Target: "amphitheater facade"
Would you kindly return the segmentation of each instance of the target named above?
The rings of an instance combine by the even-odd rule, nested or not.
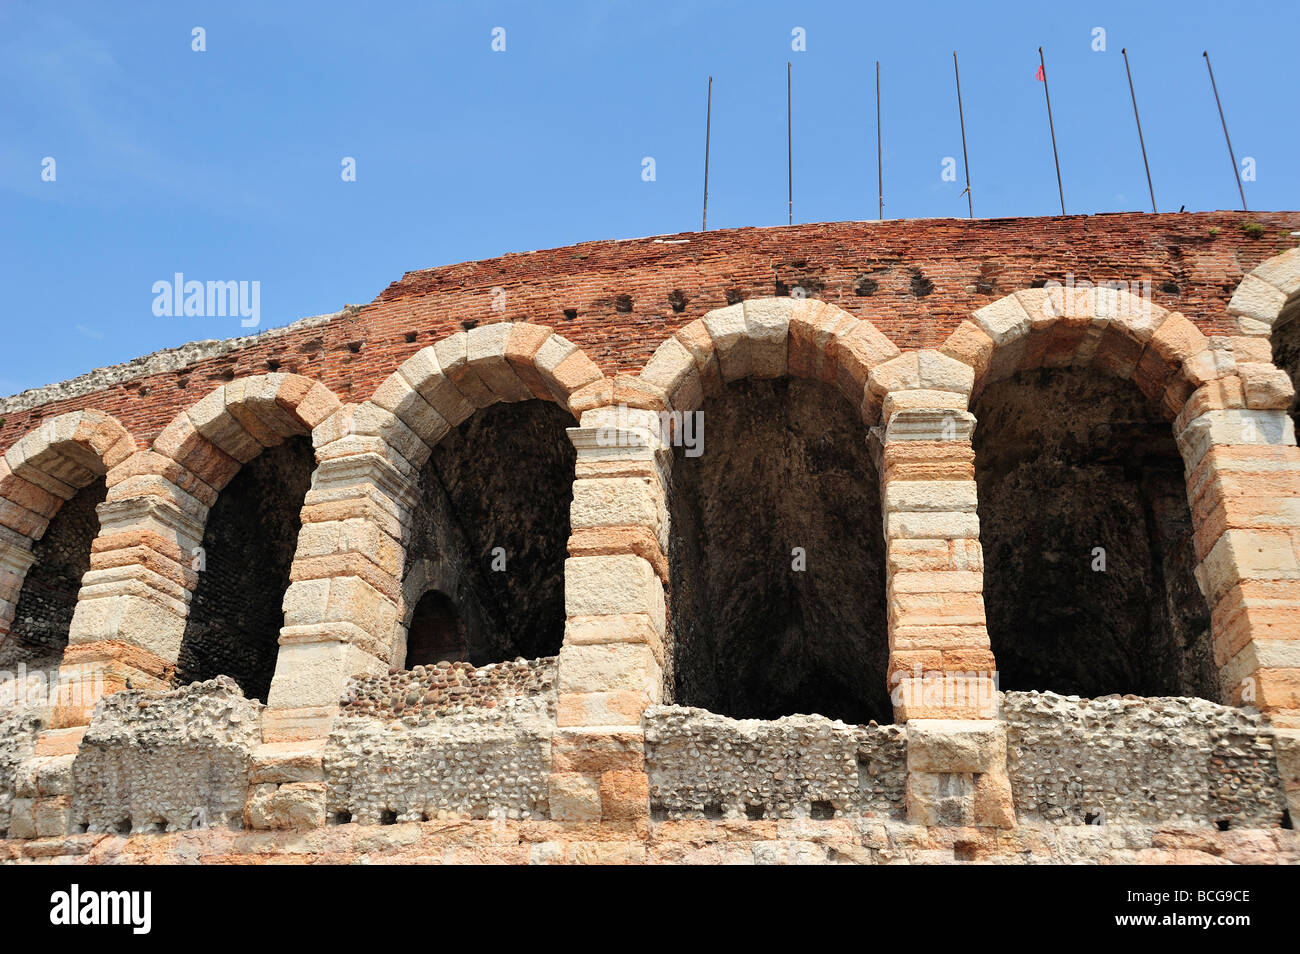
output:
[[[0,401],[0,670],[0,860],[578,862],[1300,861],[1300,455],[1294,385],[1300,361],[1300,213],[1201,213],[821,224],[601,242],[408,273],[371,302],[251,337],[191,344]]]

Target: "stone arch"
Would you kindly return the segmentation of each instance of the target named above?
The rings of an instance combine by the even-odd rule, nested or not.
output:
[[[8,638],[23,587],[38,554],[33,551],[67,502],[82,498],[82,493],[135,450],[135,440],[113,416],[99,410],[89,409],[63,414],[46,421],[13,444],[0,460],[0,646]],[[92,540],[85,540],[85,555],[88,561]]]
[[[412,561],[402,582],[401,601],[398,606],[399,625],[394,630],[391,660],[393,666],[410,668],[407,661],[408,647],[407,638],[414,612],[421,601],[428,593],[443,593],[454,607],[466,631],[467,648],[479,645],[482,625],[482,609],[473,598],[458,567],[446,558],[437,560],[421,559]]]
[[[1292,248],[1265,261],[1243,277],[1228,304],[1227,314],[1235,319],[1240,334],[1245,336],[1267,337],[1276,326],[1288,322],[1300,313],[1300,248]]]
[[[1252,636],[1251,615],[1244,607],[1261,587],[1277,598],[1292,589],[1296,554],[1289,528],[1294,519],[1288,502],[1265,504],[1261,498],[1277,496],[1277,484],[1266,476],[1295,456],[1293,427],[1282,411],[1291,401],[1291,389],[1278,370],[1260,361],[1260,350],[1249,337],[1259,329],[1243,323],[1243,336],[1207,338],[1190,320],[1122,290],[1087,286],[1068,288],[1053,285],[1014,293],[975,312],[937,350],[972,368],[971,387],[963,403],[949,402],[949,415],[979,398],[986,387],[1020,372],[1040,368],[1072,369],[1085,381],[1096,372],[1130,380],[1172,425],[1189,505],[1195,583],[1207,601],[1213,657],[1224,701],[1251,701],[1278,712],[1295,708],[1298,697],[1293,670],[1277,675],[1287,653],[1276,644],[1260,644]]]
[[[1300,248],[1293,248],[1262,263],[1243,278],[1228,305],[1228,314],[1235,319],[1241,337],[1236,339],[1239,363],[1254,362],[1250,382],[1257,398],[1268,392],[1285,391],[1285,385],[1272,370],[1279,369],[1291,383],[1293,389],[1300,387],[1300,321],[1294,320],[1300,313]],[[1288,410],[1294,423],[1300,423],[1300,403],[1293,399]]]
[[[680,702],[748,719],[812,712],[853,722],[889,721],[884,555],[877,469],[868,444],[868,430],[880,420],[881,394],[869,386],[873,370],[899,355],[899,349],[872,324],[818,299],[772,298],[745,301],[710,312],[661,343],[639,375],[615,379],[615,402],[666,413],[675,426],[706,405],[705,453],[698,456],[680,446],[664,449],[666,480],[645,482],[660,498],[641,507],[664,547],[643,540],[632,550],[646,555],[668,589],[671,623],[664,648],[665,688]]]
[[[165,687],[173,679],[200,574],[195,567],[213,505],[245,464],[288,439],[308,435],[340,405],[327,387],[295,374],[277,373],[241,378],[219,387],[176,416],[146,450],[137,450],[109,471],[107,499],[100,509],[101,529],[79,597],[65,669],[114,674],[104,689],[112,692],[130,680],[135,687]]]
[[[1071,367],[1089,368],[1133,381],[1147,397],[1160,403],[1166,416],[1172,420],[1198,386],[1221,377],[1224,358],[1210,349],[1208,340],[1189,319],[1118,287],[1049,283],[1046,287],[1017,291],[980,309],[958,326],[938,348],[939,353],[968,365],[973,372],[967,394],[973,398],[987,385],[1026,369]]]
[[[603,373],[579,347],[544,325],[499,321],[458,332],[416,352],[382,382],[368,401],[339,408],[315,433],[320,464],[304,509],[304,525],[286,599],[282,647],[271,691],[270,739],[275,737],[277,720],[296,720],[334,711],[350,674],[383,671],[404,655],[405,629],[420,593],[404,592],[407,563],[407,537],[417,505],[421,472],[440,442],[477,412],[497,405],[538,399],[557,405],[574,416],[610,401],[613,389]],[[329,715],[308,731],[295,724],[294,733],[324,731]]]
[[[690,323],[660,344],[638,376],[616,378],[616,391],[630,406],[683,411],[698,410],[706,396],[720,395],[725,384],[745,378],[771,379],[786,376],[805,378],[833,385],[858,409],[868,427],[879,422],[882,393],[867,386],[872,370],[900,354],[899,349],[868,320],[859,319],[833,304],[815,299],[770,298],[746,301],[715,310]]]

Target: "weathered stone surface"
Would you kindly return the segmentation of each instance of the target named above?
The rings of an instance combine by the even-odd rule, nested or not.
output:
[[[550,689],[531,694],[502,698],[497,706],[465,706],[432,719],[389,719],[345,714],[336,724],[325,751],[324,764],[328,814],[336,823],[353,819],[366,824],[452,817],[524,819],[547,816],[551,739],[555,723],[555,696]]]
[[[1036,692],[1005,692],[1002,710],[1007,722],[1008,765],[1018,816],[1055,824],[1095,824],[1119,822],[1226,825],[1232,828],[1278,828],[1286,805],[1277,767],[1273,731],[1256,710],[1221,706],[1201,699],[1110,696],[1090,700]]]
[[[241,824],[253,748],[260,742],[261,704],[246,700],[236,684],[226,676],[166,692],[123,691],[105,698],[98,707],[72,766],[72,823],[94,832],[172,831],[180,829]]]
[[[817,716],[791,716],[771,721],[731,719],[700,709],[664,706],[648,709],[645,716],[646,762],[650,780],[651,807],[655,817],[670,819],[707,818],[823,818],[847,816],[901,817],[906,767],[906,732],[899,726],[851,726]]]

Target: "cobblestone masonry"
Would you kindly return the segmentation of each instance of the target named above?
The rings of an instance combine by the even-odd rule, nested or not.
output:
[[[369,303],[248,338],[199,343],[0,401],[0,638],[19,628],[63,532],[53,524],[84,488],[106,486],[50,706],[0,723],[0,747],[12,766],[4,858],[258,859],[300,851],[331,859],[638,861],[1297,860],[1290,820],[1300,813],[1300,457],[1294,434],[1294,318],[1300,310],[1300,212],[835,223],[594,243],[409,273]],[[764,438],[771,453],[867,465],[836,445],[863,441],[877,472],[885,579],[840,613],[873,612],[871,650],[885,660],[894,726],[852,727],[805,714],[751,726],[708,712],[654,708],[675,695],[672,592],[689,592],[696,567],[672,560],[675,449],[660,416],[785,400],[787,376],[838,392],[848,416],[835,429],[811,419],[804,445]],[[1186,628],[1197,680],[1178,680],[1175,691],[1212,696],[1225,706],[1187,699],[1059,701],[1009,692],[1003,713],[989,687],[1009,632],[1030,646],[1034,627],[984,585],[984,561],[1076,560],[1089,532],[1044,525],[1040,542],[984,554],[976,470],[1005,449],[994,427],[975,441],[985,389],[1039,374],[1049,386],[1068,370],[1088,384],[1050,392],[1065,402],[1125,381],[1152,435],[1167,424],[1175,442],[1154,515],[1178,530],[1180,581],[1171,587],[1154,550],[1137,601],[1179,608],[1200,593],[1205,607]],[[452,509],[487,538],[514,524],[540,527],[562,639],[557,660],[401,674],[410,610],[431,588],[454,597],[467,569],[455,553],[427,554],[414,534],[426,463],[461,464],[453,434],[480,427],[494,404],[551,401],[544,417],[569,426],[558,484],[494,510]],[[278,507],[301,520],[283,597],[264,592],[266,707],[250,701],[227,679],[171,689],[205,567],[194,555],[236,498],[223,493],[247,463],[291,439],[311,440],[311,489],[287,490]],[[488,488],[528,479],[527,445],[500,443],[464,471]],[[785,628],[783,642],[756,631],[754,645],[807,646],[808,676],[827,663],[797,614],[777,606],[746,625]],[[785,500],[737,481],[743,530],[775,521]],[[1098,629],[1087,582],[1069,591],[1081,631]],[[1052,688],[1049,653],[1021,673],[1027,690]],[[824,553],[797,567],[784,552],[764,572],[820,572]],[[537,521],[528,508],[571,499],[567,517]],[[300,832],[183,831],[198,815],[210,825]],[[823,709],[794,693],[780,708],[795,713]],[[749,479],[809,469],[782,463]],[[1116,572],[1133,570],[1132,554],[1116,553]],[[1021,449],[1048,453],[1031,432]]]
[[[731,818],[826,818],[844,816],[903,817],[906,774],[906,732],[901,726],[853,726],[816,716],[794,716],[771,720],[736,720],[694,708],[664,706],[649,708],[645,715],[646,759],[649,776],[652,817],[663,819]]]
[[[1108,696],[1090,700],[1036,692],[1007,692],[1002,705],[1008,732],[1008,767],[1018,817],[1054,823],[1075,824],[1114,821],[1153,823],[1170,820],[1244,828],[1274,828],[1280,825],[1286,806],[1277,772],[1273,732],[1256,710],[1226,707],[1199,699]]]
[[[94,832],[156,831],[241,825],[253,750],[259,739],[261,705],[245,699],[234,681],[224,676],[168,692],[122,692],[103,699],[74,759],[70,760],[73,825]]]
[[[353,680],[324,758],[328,811],[332,820],[375,823],[453,817],[478,819],[545,817],[555,712],[556,661],[554,657],[477,667],[465,662],[448,662]]]
[[[387,674],[356,677],[351,681],[341,709],[344,716],[367,716],[379,719],[396,719],[413,726],[476,709],[507,709],[522,697],[538,695],[553,697],[556,677],[556,658],[523,659],[477,667],[467,662],[446,662],[404,670],[390,670]]]

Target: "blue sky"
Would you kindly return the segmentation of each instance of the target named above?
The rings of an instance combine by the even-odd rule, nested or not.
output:
[[[1036,50],[1045,48],[1068,211],[1089,213],[1150,208],[1120,50],[1128,46],[1160,211],[1236,208],[1239,202],[1201,51],[1209,48],[1238,158],[1254,157],[1257,179],[1244,185],[1251,209],[1295,209],[1300,129],[1289,103],[1300,3],[1025,3],[524,2],[518,3],[0,2],[0,268],[5,346],[0,352],[0,394],[10,394],[190,340],[246,334],[237,317],[155,317],[152,284],[182,271],[187,279],[260,282],[261,330],[370,299],[407,270],[583,241],[687,231],[700,225],[706,81],[715,76],[709,222],[712,228],[786,223],[785,62],[793,61],[795,222],[876,218],[874,61],[882,61],[886,217],[966,216],[951,51],[960,56],[976,216],[1055,215],[1059,208]],[[957,158],[957,184],[940,178],[944,156]],[[343,157],[356,159],[356,182],[341,180]],[[206,30],[206,52],[191,50],[193,27]],[[1092,50],[1094,27],[1106,29],[1106,51]],[[806,51],[791,51],[794,28],[805,30]],[[44,157],[55,158],[55,181],[42,181]],[[497,26],[506,29],[504,53],[490,47]],[[655,159],[655,181],[642,179],[644,157]]]

